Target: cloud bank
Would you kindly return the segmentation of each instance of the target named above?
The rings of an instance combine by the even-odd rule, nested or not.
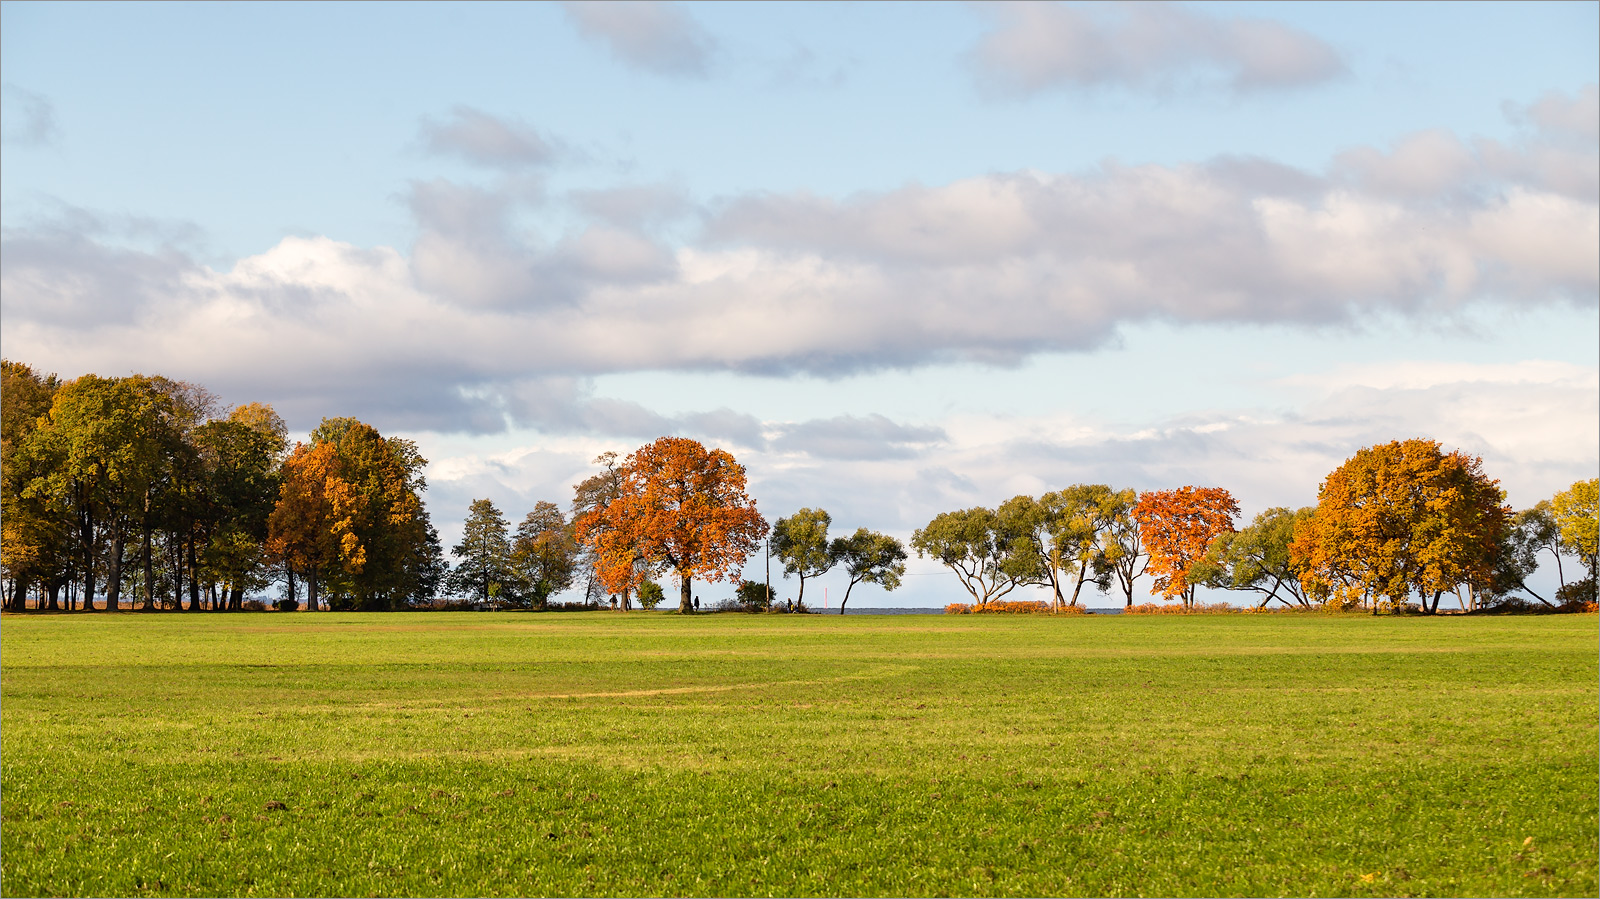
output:
[[[73,371],[161,368],[227,390],[271,372],[286,405],[382,412],[404,426],[491,432],[508,426],[563,427],[579,419],[631,434],[628,410],[607,410],[581,397],[583,378],[622,371],[689,370],[830,376],[964,360],[1009,365],[1031,354],[1095,349],[1121,330],[1148,322],[1340,325],[1382,314],[1443,319],[1474,305],[1594,304],[1600,285],[1600,169],[1593,141],[1596,91],[1551,96],[1510,111],[1528,126],[1517,142],[1470,140],[1433,130],[1386,147],[1351,147],[1318,173],[1242,157],[1178,166],[1103,165],[1077,174],[1017,171],[835,198],[801,193],[748,193],[696,205],[669,187],[636,186],[553,197],[517,169],[540,163],[549,144],[531,129],[464,108],[423,129],[439,150],[472,155],[503,173],[488,185],[437,179],[412,183],[406,199],[419,233],[410,251],[357,247],[329,237],[292,237],[223,271],[205,267],[169,242],[160,250],[133,250],[108,237],[106,224],[82,210],[48,223],[8,229],[0,239],[0,286],[6,301],[5,353]],[[518,224],[559,204],[584,224],[546,241]],[[666,240],[657,226],[665,220],[696,223],[686,239]]]

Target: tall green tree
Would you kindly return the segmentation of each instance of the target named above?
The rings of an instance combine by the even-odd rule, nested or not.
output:
[[[46,474],[42,457],[29,443],[49,412],[60,383],[56,375],[40,376],[27,364],[0,359],[0,568],[5,580],[4,609],[22,610],[32,587],[39,584],[48,594],[48,608],[58,608],[59,590],[73,574],[68,511],[47,492],[23,495],[30,484]]]
[[[452,553],[460,560],[448,578],[449,587],[460,594],[474,596],[481,602],[500,604],[503,596],[515,584],[516,576],[512,569],[512,553],[508,523],[498,508],[487,498],[472,501],[464,526],[462,541],[452,548]]]
[[[899,588],[906,569],[907,551],[902,543],[894,537],[859,527],[851,536],[833,539],[829,547],[829,554],[847,573],[849,580],[846,592],[839,605],[839,614],[843,615],[854,586],[860,583],[879,584],[886,592]]]
[[[541,500],[518,526],[511,548],[511,566],[520,589],[535,608],[543,608],[551,595],[571,586],[576,576],[578,546],[571,526],[558,506]],[[631,607],[624,596],[624,608]]]
[[[783,576],[797,575],[800,583],[798,599],[802,604],[807,579],[824,574],[834,566],[836,559],[830,552],[828,529],[831,523],[831,515],[824,509],[802,508],[791,516],[780,518],[773,524],[770,539],[771,552],[784,564]]]

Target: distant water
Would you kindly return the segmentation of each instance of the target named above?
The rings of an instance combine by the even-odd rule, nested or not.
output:
[[[944,608],[885,607],[856,607],[846,606],[845,615],[944,615]],[[1123,608],[1087,608],[1086,611],[1092,614],[1111,615],[1122,614]],[[834,608],[825,610],[819,608],[812,611],[827,614],[838,614],[838,610]]]

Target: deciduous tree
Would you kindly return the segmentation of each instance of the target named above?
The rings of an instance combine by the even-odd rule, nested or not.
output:
[[[576,569],[577,545],[572,528],[558,506],[541,500],[519,525],[512,545],[512,567],[533,606],[542,608],[550,596],[572,585]],[[629,606],[625,597],[624,608]]]
[[[980,608],[1012,591],[1020,584],[1016,572],[1029,567],[1010,555],[1015,545],[995,511],[980,506],[964,510],[941,513],[923,528],[914,531],[911,543],[921,557],[935,558],[952,570]]]
[[[1189,579],[1190,568],[1203,557],[1212,541],[1221,534],[1231,530],[1233,517],[1238,514],[1237,504],[1226,489],[1186,486],[1175,490],[1147,491],[1141,495],[1133,513],[1140,526],[1140,539],[1149,554],[1155,588],[1167,597],[1181,597],[1185,606],[1193,606],[1195,585]]]
[[[592,546],[599,560],[600,574],[609,592],[620,592],[639,583],[638,560],[674,571],[680,579],[680,612],[692,612],[692,579],[733,579],[769,529],[746,492],[746,471],[731,454],[719,449],[708,450],[698,442],[687,438],[664,437],[633,452],[620,468],[619,494],[603,508],[591,510],[577,520],[578,540]]]
[[[773,554],[784,564],[783,576],[798,575],[800,584],[798,597],[802,603],[807,578],[819,576],[831,569],[837,561],[830,551],[828,532],[832,517],[823,509],[803,508],[790,516],[778,519],[772,527],[770,542]]]
[[[1321,486],[1315,515],[1297,528],[1291,551],[1308,593],[1346,603],[1371,601],[1375,614],[1379,597],[1400,608],[1416,593],[1425,611],[1436,611],[1440,596],[1460,584],[1490,582],[1510,515],[1496,482],[1483,473],[1481,460],[1456,451],[1445,454],[1436,441],[1413,439],[1364,448],[1329,475]]]
[[[1239,591],[1251,591],[1261,594],[1260,608],[1264,608],[1274,600],[1289,606],[1311,607],[1311,603],[1301,588],[1299,571],[1290,553],[1296,522],[1314,515],[1314,509],[1308,507],[1295,511],[1278,506],[1260,513],[1249,526],[1237,532],[1225,531],[1212,540],[1204,556],[1191,567],[1188,577],[1192,582],[1215,588]]]
[[[839,614],[843,615],[853,587],[859,583],[874,583],[891,592],[899,586],[906,569],[907,552],[903,544],[894,537],[859,527],[851,536],[833,539],[829,547],[829,555],[844,568],[850,579],[846,593],[839,604]]]

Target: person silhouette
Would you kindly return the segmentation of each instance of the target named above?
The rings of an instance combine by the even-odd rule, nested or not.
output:
[[[695,596],[693,600],[693,607],[697,612],[700,608],[700,600],[698,596]]]

